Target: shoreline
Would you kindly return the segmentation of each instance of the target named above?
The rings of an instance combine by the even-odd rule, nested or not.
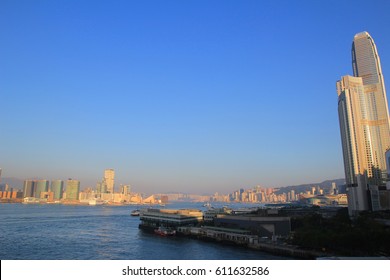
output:
[[[236,247],[247,248],[251,250],[265,252],[274,255],[288,257],[298,260],[314,260],[318,258],[327,257],[331,257],[330,255],[323,252],[312,250],[298,248],[298,247],[294,245],[284,244],[268,243],[264,242],[250,243],[239,243],[226,239],[220,239],[213,237],[209,236],[205,236],[193,234],[186,234],[182,232],[177,232],[176,236],[180,238],[188,238],[200,241],[201,242],[210,242],[218,244],[222,246],[231,246]],[[139,224],[138,229],[150,233],[154,233],[154,229],[155,228]],[[172,238],[171,236],[166,238]]]

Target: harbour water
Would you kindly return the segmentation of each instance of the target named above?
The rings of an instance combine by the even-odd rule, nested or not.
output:
[[[140,206],[114,206],[102,205],[96,206],[41,204],[0,204],[0,259],[5,260],[139,260],[227,260],[231,259],[244,260],[265,260],[286,259],[286,257],[276,256],[263,252],[240,247],[224,245],[219,243],[207,242],[181,237],[161,237],[138,229],[139,217],[131,217],[130,212]],[[167,204],[167,208],[202,208],[202,204],[190,203]]]

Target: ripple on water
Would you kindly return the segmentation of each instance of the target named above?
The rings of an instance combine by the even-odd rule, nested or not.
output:
[[[45,259],[62,260],[82,259],[131,260],[188,260],[249,259],[284,259],[279,257],[260,252],[237,247],[229,246],[179,237],[166,238],[143,232],[138,229],[139,219],[128,215],[136,207],[128,206],[118,207],[47,205],[0,204],[0,230],[1,234],[0,243],[0,259],[36,259],[41,260]]]

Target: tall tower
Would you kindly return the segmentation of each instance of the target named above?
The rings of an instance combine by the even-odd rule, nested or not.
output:
[[[24,183],[23,193],[23,197],[34,197],[35,194],[36,182],[35,180],[25,180]]]
[[[80,181],[71,179],[69,179],[67,180],[66,193],[66,200],[71,200],[76,201],[74,200],[79,200],[80,186]]]
[[[52,181],[51,182],[51,190],[54,194],[54,199],[57,200],[62,199],[63,193],[63,188],[64,182],[61,180],[54,180]]]
[[[43,192],[48,192],[49,181],[47,180],[38,180],[36,181],[35,190],[35,197],[40,199],[42,191]]]
[[[373,210],[373,197],[374,189],[384,185],[387,178],[385,154],[390,147],[390,132],[389,115],[385,87],[378,54],[375,44],[371,36],[366,31],[355,35],[352,47],[352,63],[354,76],[345,76],[337,82],[338,108],[346,181],[348,189],[349,214],[353,215],[357,212],[369,209]]]
[[[113,169],[106,169],[104,172],[104,182],[106,183],[107,189],[107,193],[114,193],[114,177],[115,173]]]

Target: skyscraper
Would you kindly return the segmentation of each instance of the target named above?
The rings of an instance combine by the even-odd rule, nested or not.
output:
[[[352,216],[357,212],[365,210],[378,210],[377,206],[373,207],[375,198],[373,194],[377,193],[378,187],[384,186],[387,178],[385,154],[390,147],[390,128],[388,107],[384,82],[376,46],[371,36],[366,31],[355,35],[352,47],[352,63],[354,76],[345,76],[337,82],[338,108],[344,163],[345,173],[348,190],[348,204],[349,212]]]
[[[36,181],[34,180],[25,180],[24,182],[23,193],[23,197],[34,197],[35,193]]]
[[[104,181],[106,184],[107,189],[107,193],[114,193],[114,177],[115,173],[113,169],[106,169],[104,172]]]
[[[80,181],[71,179],[69,179],[68,181],[67,179],[66,194],[66,200],[79,200],[80,186]]]
[[[41,193],[44,192],[48,192],[49,181],[47,180],[38,180],[36,181],[35,190],[35,197],[37,198],[41,198]]]
[[[53,198],[57,200],[61,199],[63,194],[63,181],[61,180],[55,180],[51,181],[51,191],[54,193]]]

